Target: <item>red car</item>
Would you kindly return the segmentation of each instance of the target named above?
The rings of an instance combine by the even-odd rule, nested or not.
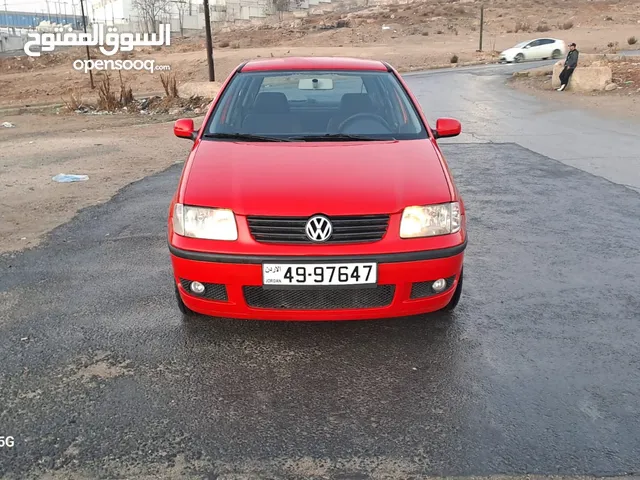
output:
[[[385,62],[358,59],[310,58],[260,59],[240,64],[226,80],[198,131],[190,118],[176,121],[174,135],[194,141],[169,209],[168,238],[179,310],[187,317],[196,313],[220,317],[272,320],[347,320],[405,316],[455,308],[462,292],[464,251],[467,244],[464,205],[435,139],[459,135],[461,128],[459,121],[440,118],[432,130],[417,101],[396,70]]]

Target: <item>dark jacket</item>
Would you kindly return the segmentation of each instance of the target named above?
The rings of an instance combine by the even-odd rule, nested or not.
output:
[[[579,54],[580,53],[576,50],[572,50],[574,51],[569,51],[569,52],[566,59],[565,64],[566,67],[574,68],[577,66]]]

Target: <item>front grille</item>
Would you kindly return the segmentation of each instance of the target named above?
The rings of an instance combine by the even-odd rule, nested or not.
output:
[[[436,292],[432,289],[431,285],[435,279],[432,281],[413,283],[410,296],[411,299],[425,298],[439,294],[447,292],[452,286],[456,277],[455,275],[445,279],[447,285],[445,289],[441,292]]]
[[[381,285],[374,288],[318,289],[307,290],[295,289],[267,289],[257,286],[247,286],[243,287],[246,302],[251,307],[257,308],[291,310],[320,310],[343,309],[358,309],[382,307],[390,305],[393,299],[395,289],[395,285]]]
[[[324,244],[376,242],[383,238],[387,230],[389,222],[389,215],[368,215],[364,216],[344,216],[328,217],[333,227],[333,232],[330,238]],[[272,217],[250,216],[247,219],[251,234],[257,242],[268,243],[307,244],[314,243],[306,236],[305,229],[309,217]]]
[[[207,283],[201,282],[205,287],[205,291],[201,294],[194,293],[190,288],[191,280],[184,279],[180,279],[181,284],[185,291],[189,294],[193,296],[199,297],[206,298],[210,300],[223,301],[227,301],[228,299],[226,288],[224,284]]]

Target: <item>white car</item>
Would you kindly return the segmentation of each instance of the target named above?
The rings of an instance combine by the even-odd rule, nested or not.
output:
[[[565,56],[567,52],[567,48],[565,42],[561,40],[550,38],[538,38],[538,39],[522,42],[500,53],[500,62],[515,62],[517,63],[525,61],[534,60],[559,59]]]

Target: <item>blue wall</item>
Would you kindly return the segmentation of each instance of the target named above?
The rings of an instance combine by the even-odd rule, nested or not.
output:
[[[24,12],[5,12],[0,9],[0,26],[6,27],[33,28],[37,27],[41,21],[49,21],[53,23],[63,24],[70,24],[76,29],[81,29],[83,24],[81,15],[67,15],[51,13],[50,15],[46,13]],[[89,20],[87,18],[87,24],[89,24]]]

